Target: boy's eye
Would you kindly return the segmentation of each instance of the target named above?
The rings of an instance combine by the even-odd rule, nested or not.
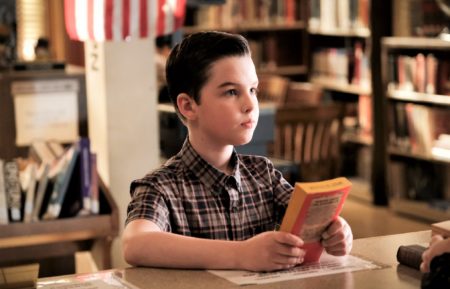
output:
[[[252,93],[250,94],[257,95],[259,91],[258,90],[257,88],[251,88],[250,92]]]
[[[227,95],[234,96],[238,95],[238,93],[236,89],[229,89],[231,90],[227,90],[226,93]]]

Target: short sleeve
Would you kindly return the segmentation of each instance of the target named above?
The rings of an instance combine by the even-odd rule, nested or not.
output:
[[[131,200],[128,206],[126,224],[127,224],[133,220],[142,219],[150,220],[160,227],[161,230],[166,231],[170,231],[169,210],[162,193],[158,186],[154,184],[143,182],[142,180],[132,181],[130,188]]]

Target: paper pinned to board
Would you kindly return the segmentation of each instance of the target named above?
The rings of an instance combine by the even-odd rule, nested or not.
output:
[[[383,267],[383,266],[352,255],[348,255],[340,257],[333,256],[323,253],[320,262],[301,265],[291,269],[264,273],[233,270],[207,270],[211,273],[238,285],[264,284],[289,280],[320,276],[354,271],[379,269]]]
[[[29,145],[35,140],[54,140],[63,143],[73,142],[77,139],[79,134],[78,127],[78,83],[74,80],[47,80],[43,81],[22,81],[13,83],[12,90],[14,101],[16,136],[16,146],[23,146]]]

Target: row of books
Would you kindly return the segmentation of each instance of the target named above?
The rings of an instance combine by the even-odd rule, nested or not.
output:
[[[391,160],[388,167],[389,169],[388,173],[390,178],[389,185],[389,190],[392,198],[399,199],[425,201],[429,202],[432,206],[438,206],[439,204],[450,203],[450,167],[441,164],[423,161],[421,162],[410,162],[399,160]]]
[[[30,147],[28,157],[11,160],[0,160],[0,224],[7,224],[11,222],[32,222],[99,213],[99,191],[96,158],[96,154],[91,152],[89,139],[81,138],[77,142],[67,147],[55,142],[39,141],[33,143]]]
[[[445,95],[450,95],[450,59],[439,59],[434,54],[430,53],[426,55],[422,53],[419,53],[414,56],[408,55],[399,55],[389,54],[389,89],[392,90],[413,91],[421,93]]]
[[[345,32],[350,31],[362,31],[365,33],[369,33],[369,14],[370,0],[311,0],[310,9],[310,17],[308,23],[310,30],[317,30],[334,32],[343,31]]]
[[[450,114],[448,108],[433,107],[411,103],[398,102],[391,105],[391,115],[392,117],[390,135],[390,143],[394,146],[402,150],[426,156],[432,156],[432,149],[440,135],[445,134],[450,134]]]
[[[370,88],[370,68],[368,56],[362,46],[361,42],[356,42],[353,48],[323,48],[317,49],[313,52],[312,67],[312,77],[316,79],[325,79],[334,83],[345,85],[352,84],[357,85],[363,88]]]
[[[195,17],[195,26],[204,27],[210,27],[233,28],[237,26],[273,24],[286,25],[292,24],[300,20],[301,10],[300,0],[247,0],[243,1],[237,0],[227,0],[225,4],[221,5],[210,5],[200,6]]]

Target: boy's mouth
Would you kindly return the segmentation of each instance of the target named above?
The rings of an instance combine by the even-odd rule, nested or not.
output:
[[[246,121],[242,123],[241,122],[241,126],[245,127],[246,128],[254,128],[252,127],[256,126],[256,121],[249,119],[251,120]]]

